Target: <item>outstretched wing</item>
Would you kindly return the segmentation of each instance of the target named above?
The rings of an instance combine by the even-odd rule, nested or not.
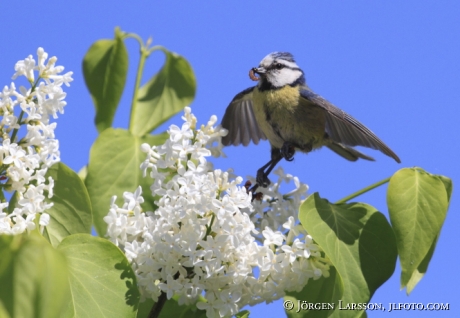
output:
[[[333,141],[349,146],[363,146],[378,150],[391,157],[399,163],[401,162],[398,156],[386,145],[370,130],[358,121],[320,96],[314,93],[307,88],[303,88],[300,92],[301,97],[325,110],[326,126],[326,132]]]
[[[222,138],[222,142],[224,146],[232,145],[236,146],[242,144],[247,147],[251,140],[257,145],[261,139],[266,140],[267,138],[261,130],[258,125],[253,111],[252,100],[252,92],[255,87],[251,87],[236,95],[227,108],[224,116],[222,120],[222,127],[228,130],[228,135]]]
[[[371,161],[375,161],[375,159],[362,153],[355,149],[351,147],[346,146],[340,143],[334,141],[329,144],[325,146],[329,148],[329,149],[333,151],[337,154],[350,161],[357,161],[359,158]]]

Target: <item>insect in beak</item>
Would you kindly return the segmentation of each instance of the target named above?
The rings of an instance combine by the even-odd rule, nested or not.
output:
[[[255,75],[256,68],[254,67],[255,68],[251,68],[249,72],[249,76],[251,80],[256,81],[260,80],[258,79],[260,78]]]

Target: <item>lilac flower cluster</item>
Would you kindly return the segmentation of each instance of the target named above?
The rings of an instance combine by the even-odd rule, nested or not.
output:
[[[221,137],[226,134],[226,130],[214,126],[217,120],[213,115],[207,125],[196,128],[197,120],[187,106],[182,127],[172,126],[168,130],[170,137],[162,146],[141,145],[147,157],[141,166],[144,175],[148,174],[155,180],[150,189],[157,199],[155,211],[143,212],[141,206],[143,202],[142,191],[140,187],[133,193],[125,192],[123,196],[125,202],[122,207],[116,206],[114,197],[108,214],[104,219],[108,226],[108,235],[115,244],[122,248],[134,268],[143,297],[155,300],[164,292],[169,300],[174,295],[179,295],[179,304],[197,304],[198,308],[206,310],[208,317],[221,317],[235,315],[243,306],[272,301],[284,296],[286,291],[301,291],[308,280],[328,276],[330,263],[312,239],[298,223],[297,216],[299,207],[306,194],[307,187],[296,178],[277,169],[279,180],[266,190],[261,201],[251,202],[252,196],[242,184],[243,179],[214,168],[205,158],[213,154],[217,156],[221,154]],[[285,194],[279,194],[280,183],[294,181],[295,189]]]
[[[37,63],[31,55],[16,63],[13,80],[20,76],[25,76],[31,87],[27,89],[22,86],[17,89],[13,81],[9,87],[5,86],[0,93],[0,136],[1,140],[0,151],[0,178],[3,182],[1,190],[16,191],[17,195],[16,205],[11,213],[7,214],[4,209],[8,207],[2,191],[2,201],[0,205],[0,234],[17,234],[35,229],[37,222],[41,227],[41,231],[49,223],[50,217],[45,211],[53,205],[45,203],[45,190],[49,198],[53,195],[54,180],[50,177],[46,180],[45,175],[49,167],[60,160],[59,143],[54,134],[56,123],[50,123],[50,118],[58,118],[57,113],[63,113],[66,94],[61,87],[64,83],[67,87],[72,80],[72,72],[59,75],[64,71],[64,66],[56,66],[57,57],[48,58],[48,54],[41,47],[37,51],[38,59]],[[25,136],[19,137],[23,131]],[[37,213],[39,217],[36,223]]]

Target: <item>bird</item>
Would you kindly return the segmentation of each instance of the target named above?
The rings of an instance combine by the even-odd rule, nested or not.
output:
[[[228,130],[228,134],[221,139],[224,146],[235,145],[241,145],[247,146],[251,141],[256,145],[262,140],[268,140],[271,146],[271,154],[270,161],[257,170],[256,179],[256,186],[268,187],[271,183],[268,177],[270,173],[283,158],[291,162],[296,151],[307,153],[325,146],[342,157],[350,161],[355,161],[359,159],[374,161],[372,157],[366,155],[351,147],[362,146],[378,150],[400,163],[399,157],[369,129],[357,120],[322,97],[311,90],[306,83],[304,72],[296,63],[292,54],[287,52],[273,52],[264,57],[258,66],[250,69],[249,76],[253,81],[258,81],[257,85],[247,88],[235,96],[228,106],[222,119],[221,126]]]

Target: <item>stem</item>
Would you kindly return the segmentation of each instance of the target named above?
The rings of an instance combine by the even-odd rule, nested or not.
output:
[[[123,38],[132,38],[136,39],[139,43],[141,47],[144,47],[143,40],[142,42],[141,36],[140,38],[137,34],[133,33],[123,33]]]
[[[157,45],[152,47],[148,50],[149,52],[149,54],[156,50],[163,50],[166,54],[166,49],[162,46],[161,45]]]
[[[148,318],[158,318],[160,315],[161,311],[165,304],[167,300],[167,295],[163,290],[158,298],[157,302],[153,305],[151,310],[148,316]],[[177,280],[178,279],[180,275],[178,271],[173,277],[173,280]]]
[[[38,83],[41,78],[42,77],[38,77],[34,84],[32,83],[30,82],[32,85],[30,93],[31,96],[35,90]],[[16,127],[13,131],[12,135],[10,139],[13,144],[14,142],[14,140],[17,134],[19,129],[17,128]],[[21,112],[18,119],[18,124],[20,124],[23,116],[24,115],[24,111],[21,111]]]
[[[3,203],[7,202],[7,201],[4,195],[3,190],[4,189],[0,189],[0,202]],[[2,188],[1,186],[0,188]]]
[[[11,143],[14,143],[15,141],[16,136],[18,132],[19,128],[15,128],[13,131],[13,132],[11,136]],[[18,123],[19,125],[21,121],[24,114],[24,111],[21,111],[21,112],[18,119]]]
[[[346,202],[358,196],[367,192],[384,184],[389,182],[389,181],[391,177],[389,177],[385,179],[375,183],[356,192],[342,199],[335,202],[335,204],[345,203]]]
[[[167,296],[165,292],[161,292],[157,302],[153,305],[151,310],[149,313],[148,318],[158,318],[160,315],[162,309],[167,300]]]
[[[210,222],[210,225],[209,225],[205,234],[205,237],[202,239],[205,241],[207,240],[207,236],[211,234],[212,228],[213,223],[215,219],[215,214],[213,214]]]
[[[151,38],[147,40],[147,44],[144,44],[141,38],[137,34],[131,33],[123,35],[127,38],[133,38],[137,40],[140,46],[140,50],[141,56],[139,62],[134,90],[131,110],[129,128],[130,132],[134,125],[134,118],[135,110],[137,106],[137,99],[143,72],[144,68],[145,61],[150,55],[153,51],[158,50],[164,50],[163,46],[155,46],[148,48],[151,42]]]
[[[137,106],[137,98],[141,80],[144,68],[145,61],[146,59],[150,54],[149,50],[143,46],[141,46],[140,53],[141,51],[141,55],[138,67],[135,84],[133,97],[131,110],[129,127],[130,131],[133,129],[134,125],[134,118],[135,110]]]

